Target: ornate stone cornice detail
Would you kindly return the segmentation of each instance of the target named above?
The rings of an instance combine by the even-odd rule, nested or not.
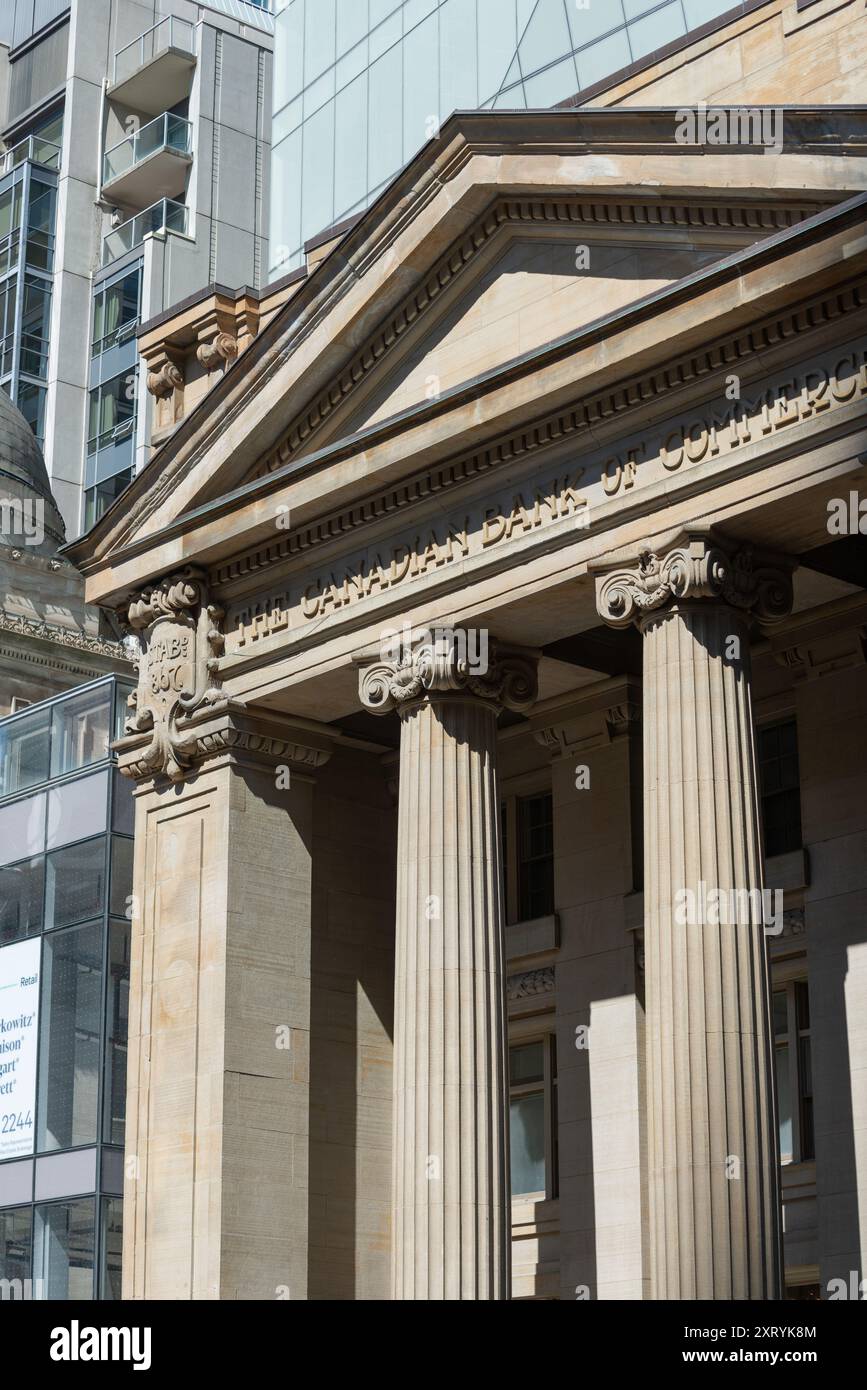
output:
[[[867,664],[867,627],[862,625],[839,632],[830,631],[822,635],[805,636],[789,645],[784,645],[784,641],[772,643],[772,652],[776,662],[790,672],[794,680],[820,678]]]
[[[509,1002],[514,1002],[522,999],[553,992],[555,987],[555,976],[554,965],[508,976],[506,982],[507,998]]]
[[[326,739],[277,720],[252,715],[245,707],[225,700],[221,705],[204,706],[184,722],[181,752],[183,775],[199,765],[224,756],[271,767],[286,766],[292,771],[309,774],[324,766],[331,756],[331,745]],[[161,775],[163,769],[153,763],[152,744],[134,732],[116,744],[121,772],[128,777],[141,780]],[[181,779],[167,772],[176,781]]]
[[[638,624],[681,604],[708,598],[723,603],[765,625],[785,620],[792,608],[792,563],[781,557],[765,557],[748,546],[732,547],[707,534],[687,534],[683,541],[659,555],[648,542],[639,546],[636,565],[598,575],[596,583],[597,610],[605,622],[616,629]]]
[[[577,755],[608,744],[621,737],[628,736],[630,729],[641,721],[641,707],[639,702],[626,698],[619,702],[593,712],[595,727],[592,731],[575,736],[575,719],[562,718],[557,722],[534,730],[533,739],[554,758]]]
[[[227,706],[216,672],[225,641],[220,628],[224,610],[210,602],[205,574],[190,566],[131,596],[128,609],[129,627],[141,637],[138,689],[130,698],[131,715],[126,725],[127,735],[150,733],[150,740],[134,767],[122,769],[130,776],[165,775],[174,781],[181,781],[197,756],[197,735],[185,730],[185,723],[203,707],[212,711]]]
[[[424,637],[418,644],[394,657],[362,665],[359,674],[359,695],[363,707],[371,713],[386,714],[394,710],[403,714],[425,699],[473,696],[497,708],[526,713],[538,696],[537,658],[535,654],[489,642],[483,658],[477,661],[467,656],[467,646],[458,630],[447,636]]]
[[[211,341],[199,343],[196,355],[199,362],[208,373],[235,360],[239,352],[239,346],[237,338],[230,333],[221,330]]]
[[[651,372],[623,381],[614,387],[589,395],[574,407],[529,423],[513,433],[500,436],[470,454],[454,457],[286,534],[263,546],[244,552],[213,569],[214,585],[223,586],[338,541],[434,497],[441,498],[488,473],[532,457],[574,436],[585,434],[592,438],[624,416],[624,421],[667,394],[740,368],[747,382],[762,354],[843,319],[867,306],[867,283],[813,298],[787,312],[769,317],[749,328],[688,355],[676,357]]]
[[[83,633],[77,633],[55,627],[41,620],[12,616],[0,613],[0,630],[17,636],[46,642],[66,648],[86,652],[130,664],[130,658],[122,643]]]
[[[605,227],[671,230],[699,229],[769,235],[792,226],[820,209],[818,204],[807,201],[797,206],[743,204],[734,206],[699,201],[663,200],[656,202],[595,199],[531,198],[499,200],[474,226],[439,259],[422,285],[411,291],[391,315],[374,332],[341,373],[337,380],[294,420],[281,444],[266,457],[250,478],[260,477],[286,464],[396,346],[406,334],[482,252],[498,231],[505,225],[545,225],[580,228]]]
[[[806,934],[805,912],[803,908],[788,910],[784,910],[783,917],[783,929],[778,939],[792,939]]]
[[[179,365],[171,360],[166,360],[158,370],[149,371],[147,375],[147,388],[150,394],[161,400],[170,397],[174,391],[182,389],[186,383],[183,372]]]

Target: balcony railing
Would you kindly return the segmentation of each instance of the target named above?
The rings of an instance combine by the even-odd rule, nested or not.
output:
[[[188,208],[179,202],[169,199],[162,199],[104,236],[102,264],[107,265],[142,243],[147,234],[171,232],[188,234]]]
[[[26,161],[31,161],[51,170],[57,171],[60,167],[61,147],[54,142],[43,138],[36,134],[27,137],[0,155],[0,175],[4,175]]]
[[[113,85],[123,83],[144,65],[164,52],[175,50],[190,55],[196,55],[196,31],[193,23],[172,15],[163,18],[114,55]]]
[[[190,122],[179,116],[166,112],[108,150],[104,156],[103,173],[103,185],[107,185],[161,150],[188,157],[191,153],[192,135],[192,126]]]

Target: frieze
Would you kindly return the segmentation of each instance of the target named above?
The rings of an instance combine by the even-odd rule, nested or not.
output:
[[[414,475],[401,484],[357,502],[312,525],[279,535],[271,542],[215,568],[212,579],[218,588],[339,540],[434,497],[439,499],[488,473],[519,462],[571,438],[589,437],[621,416],[648,408],[666,395],[703,378],[734,373],[746,359],[752,367],[762,354],[797,336],[825,326],[867,305],[867,284],[811,301],[791,313],[769,319],[750,330],[685,358],[675,359],[653,372],[587,398],[574,408],[531,424],[472,453]],[[699,410],[667,423],[660,436],[651,441],[642,435],[603,455],[602,489],[605,499],[632,491],[655,446],[667,472],[674,473],[709,456],[719,458],[733,450],[786,429],[790,424],[832,411],[867,393],[867,354],[862,344],[854,343],[848,365],[844,346],[789,381],[747,389],[742,400],[724,400],[709,417]]]
[[[553,965],[518,974],[508,976],[506,983],[507,998],[509,1002],[515,1002],[519,1000],[553,992],[555,988],[555,974]]]
[[[545,468],[516,479],[498,494],[478,497],[450,516],[443,496],[439,519],[383,539],[378,545],[352,552],[318,572],[308,567],[297,579],[284,579],[279,590],[239,602],[228,610],[226,653],[245,652],[277,633],[311,630],[328,618],[430,578],[467,566],[504,548],[530,544],[545,531],[569,540],[580,530],[590,528],[599,509],[690,467],[719,463],[738,450],[773,438],[793,424],[831,413],[867,396],[867,348],[841,346],[824,362],[811,363],[777,384],[758,385],[738,402],[718,401],[662,424],[658,429],[623,441],[616,457],[633,460],[634,477],[621,470],[622,489],[613,489],[614,455],[609,445],[595,448],[578,467]]]

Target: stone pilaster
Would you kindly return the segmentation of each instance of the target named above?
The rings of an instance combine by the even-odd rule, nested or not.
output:
[[[498,714],[502,708],[528,709],[536,695],[535,663],[524,655],[493,647],[475,668],[461,656],[459,635],[420,644],[395,660],[366,667],[359,678],[362,704],[377,714],[397,709],[401,717],[395,991],[393,1203],[393,1297],[404,1300],[487,1300],[509,1298],[510,1244],[502,877],[496,763]]]
[[[328,736],[232,705],[219,688],[220,609],[210,602],[204,576],[185,571],[132,598],[129,623],[142,637],[138,690],[126,737],[117,744],[120,770],[137,781],[125,1168],[123,1294],[130,1299],[305,1299],[307,1290],[311,886],[314,772],[330,755]]]
[[[780,1296],[780,1241],[776,1120],[772,1078],[762,865],[750,685],[750,619],[769,622],[785,617],[792,603],[790,567],[719,543],[705,534],[689,534],[661,556],[642,546],[636,566],[599,575],[596,598],[601,616],[615,627],[637,622],[643,634],[645,957],[646,964],[648,1172],[652,1293],[655,1299],[772,1299]]]

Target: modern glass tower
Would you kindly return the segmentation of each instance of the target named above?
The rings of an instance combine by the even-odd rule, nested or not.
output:
[[[0,1298],[85,1299],[120,1297],[127,1018],[130,953],[133,809],[132,786],[117,773],[109,743],[120,733],[130,684],[111,675],[0,721]]]
[[[544,108],[563,103],[708,23],[742,10],[733,0],[276,0],[275,68],[272,143],[271,268],[275,276],[303,265],[305,242],[364,210],[455,109]]]

